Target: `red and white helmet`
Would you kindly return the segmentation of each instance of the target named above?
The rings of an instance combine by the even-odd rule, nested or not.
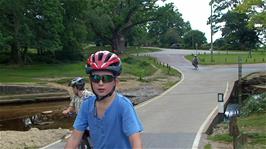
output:
[[[112,72],[115,76],[119,76],[122,70],[122,66],[120,58],[115,54],[108,51],[99,51],[94,54],[93,54],[88,58],[86,68],[86,72],[87,74],[91,74],[94,71],[99,71],[106,70]]]

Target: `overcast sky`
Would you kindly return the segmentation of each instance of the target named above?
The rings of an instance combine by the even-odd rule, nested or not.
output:
[[[206,37],[209,43],[211,39],[210,34],[210,25],[207,25],[207,20],[211,13],[209,4],[210,0],[168,0],[165,2],[173,2],[178,10],[182,15],[182,17],[185,21],[189,21],[193,30],[199,30],[204,33],[205,33],[205,37]],[[213,41],[221,36],[220,33],[216,33],[213,37]]]

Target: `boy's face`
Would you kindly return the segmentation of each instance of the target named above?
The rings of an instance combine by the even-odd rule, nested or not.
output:
[[[117,81],[111,72],[107,71],[96,71],[95,73],[94,71],[90,77],[91,83],[95,93],[99,96],[104,96],[108,94],[112,90],[114,86],[116,86]]]
[[[79,91],[76,86],[73,86],[72,89],[74,94],[77,95],[78,95],[78,91]]]

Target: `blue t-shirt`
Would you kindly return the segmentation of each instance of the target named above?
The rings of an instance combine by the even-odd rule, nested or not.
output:
[[[91,140],[92,140],[93,148],[100,149],[119,149],[132,148],[130,143],[129,138],[132,134],[137,133],[143,131],[142,125],[130,100],[120,94],[116,93],[116,97],[111,104],[106,110],[103,117],[101,119],[97,117],[96,102],[96,96],[91,96],[89,100],[85,100],[79,112],[73,125],[75,129],[79,131],[83,131],[89,126],[90,130]]]

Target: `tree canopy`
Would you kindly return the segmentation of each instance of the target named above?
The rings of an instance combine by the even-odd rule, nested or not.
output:
[[[157,5],[157,0],[89,0],[21,0],[0,0],[0,56],[1,58],[0,63],[6,62],[18,64],[23,64],[32,63],[37,60],[40,62],[55,62],[58,60],[81,60],[83,55],[85,45],[93,42],[97,45],[99,43],[111,45],[113,50],[122,51],[126,49],[128,45],[137,45],[135,46],[147,45],[169,47],[173,44],[183,46],[185,33],[191,30],[190,23],[183,20],[182,15],[174,6],[173,3],[166,3],[162,6]]]
[[[132,28],[138,25],[146,24],[147,22],[159,20],[159,18],[166,16],[168,10],[172,8],[171,4],[160,7],[156,4],[156,0],[114,0],[110,1],[104,0],[100,1],[90,0],[88,6],[89,6],[87,16],[88,14],[87,20],[95,34],[110,44],[114,50],[122,51],[126,49],[126,43],[128,42],[125,36]]]
[[[203,32],[202,32],[198,30],[192,30],[184,34],[184,47],[187,48],[195,49],[203,47],[202,46],[202,45],[207,43],[207,40]]]
[[[257,47],[259,42],[258,38],[259,34],[257,30],[253,28],[248,27],[248,22],[250,21],[251,17],[248,13],[241,13],[237,11],[235,11],[241,4],[242,0],[213,0],[209,3],[214,7],[214,12],[211,18],[209,18],[209,23],[211,19],[213,23],[214,21],[214,27],[213,29],[216,33],[219,29],[222,33],[222,38],[224,39],[219,41],[219,42],[223,41],[226,49],[239,50],[243,50],[252,49]]]

